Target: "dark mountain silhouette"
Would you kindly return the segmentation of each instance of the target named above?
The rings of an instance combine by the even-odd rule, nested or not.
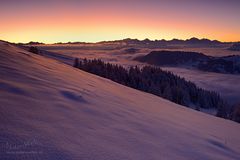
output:
[[[144,56],[141,56],[134,59],[137,60],[141,62],[145,62],[149,64],[160,65],[181,65],[192,62],[196,62],[201,60],[205,60],[209,59],[209,57],[201,53],[193,52],[174,51],[173,51],[153,51],[148,54]]]
[[[224,45],[228,44],[234,44],[234,42],[222,42],[215,40],[210,40],[205,38],[201,39],[199,39],[194,37],[189,39],[184,40],[178,39],[167,40],[163,39],[159,40],[150,40],[146,38],[147,39],[141,40],[128,38],[121,40],[107,41],[103,41],[95,43],[85,42],[69,42],[65,43],[59,42],[54,44],[80,44],[84,45],[91,44],[101,44],[108,45],[106,44],[112,45],[116,44],[126,46],[136,46],[152,48],[157,48],[175,45],[191,46],[195,47],[199,46],[200,47],[212,47]],[[44,43],[34,42],[31,42],[27,43],[22,43],[20,44],[27,45],[35,45],[42,44]]]
[[[31,41],[28,43],[25,44],[28,45],[38,45],[43,44],[45,43],[39,42],[35,42]]]
[[[185,41],[187,44],[194,45],[209,45],[210,46],[219,45],[222,43],[220,41],[214,40],[212,41],[208,39],[204,39],[190,38],[192,39],[188,39]]]
[[[239,74],[240,72],[240,56],[232,55],[234,56],[217,57],[213,57],[208,60],[204,62],[199,63],[198,68],[199,69],[205,71],[207,71],[221,73]]]
[[[154,41],[147,39],[140,41],[142,40],[134,39],[127,39],[115,41],[111,41],[114,42],[116,42],[121,43],[119,42],[124,42],[129,45],[140,45],[151,48],[155,48],[167,46],[176,45],[201,46],[211,47],[212,46],[217,46],[225,44],[224,42],[216,41],[218,40],[200,39],[196,38],[193,38],[185,40],[173,39],[168,41],[163,39],[164,40],[154,40]]]
[[[46,43],[38,42],[31,41],[27,43],[17,43],[17,45],[44,45]]]
[[[236,56],[236,55],[231,56],[217,57],[207,56],[201,53],[193,52],[173,51],[153,51],[148,54],[144,56],[140,56],[135,58],[134,60],[135,60],[153,65],[162,66],[189,66],[194,67],[200,70],[212,72],[222,73],[239,74],[240,74],[240,56]]]

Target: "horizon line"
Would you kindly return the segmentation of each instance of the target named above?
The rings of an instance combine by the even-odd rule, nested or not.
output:
[[[146,38],[142,39],[134,38],[126,38],[120,39],[108,40],[94,41],[96,42],[92,41],[93,42],[89,41],[74,41],[58,42],[50,42],[52,43],[37,41],[33,40],[26,42],[13,42],[1,39],[0,40],[1,41],[3,41],[16,44],[27,44],[33,42],[33,43],[50,44],[48,45],[54,44],[63,43],[61,44],[74,43],[82,43],[95,44],[107,42],[121,41],[129,39],[130,40],[137,40],[142,41],[146,40],[153,41],[170,41],[175,40],[186,41],[192,39],[204,40],[217,41],[221,43],[240,43],[240,40],[236,41],[223,41],[215,39],[210,39],[205,37],[199,38],[200,37],[196,37],[192,36],[194,37],[183,39],[178,38],[166,39],[154,39]]]

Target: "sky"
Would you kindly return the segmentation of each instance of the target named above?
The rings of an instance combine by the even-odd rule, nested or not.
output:
[[[240,41],[240,0],[84,0],[30,0],[0,0],[0,39],[12,42],[24,42],[35,41],[48,43],[76,41],[87,42],[95,42],[107,40],[116,40],[128,38],[132,38],[143,39],[148,38],[152,40],[159,39],[164,39],[169,40],[174,38],[183,39],[187,39],[192,37],[214,39],[222,41]]]

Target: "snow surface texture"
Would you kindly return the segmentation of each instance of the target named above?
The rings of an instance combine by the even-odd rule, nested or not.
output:
[[[240,125],[234,122],[209,115],[189,109],[158,97],[123,86],[106,79],[78,70],[55,60],[49,59],[30,53],[4,42],[0,42],[0,160],[17,159],[30,160],[34,159],[55,160],[67,159],[86,160],[173,160],[189,159],[190,160],[216,159],[220,160],[233,159],[237,160],[240,159]]]

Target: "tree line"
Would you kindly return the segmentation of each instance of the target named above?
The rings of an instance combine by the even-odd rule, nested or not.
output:
[[[211,91],[204,90],[198,87],[193,83],[182,78],[168,71],[164,71],[158,67],[149,66],[145,66],[141,68],[137,66],[127,69],[119,65],[114,64],[106,63],[99,59],[88,60],[86,59],[81,59],[76,58],[74,62],[73,66],[80,69],[97,75],[111,80],[126,86],[146,92],[159,96],[181,105],[193,108],[197,110],[206,109],[216,109],[217,111],[216,116],[230,119],[230,113],[231,107],[220,97],[218,93]]]

